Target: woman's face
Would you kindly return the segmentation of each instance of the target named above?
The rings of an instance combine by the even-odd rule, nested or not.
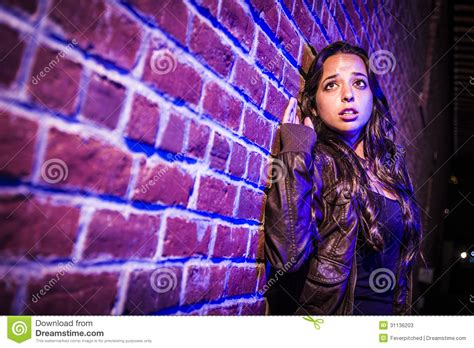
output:
[[[351,142],[355,141],[366,124],[369,120],[372,112],[373,100],[373,96],[368,81],[368,74],[363,60],[358,56],[354,54],[338,54],[328,57],[323,65],[323,73],[316,93],[317,113],[322,120],[327,126],[340,134]]]

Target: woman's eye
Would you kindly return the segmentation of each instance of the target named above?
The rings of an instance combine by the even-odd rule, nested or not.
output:
[[[330,82],[327,84],[326,85],[324,89],[327,90],[333,89],[328,87],[335,85],[335,82]]]
[[[366,87],[366,82],[363,80],[357,80],[355,83],[360,87]]]

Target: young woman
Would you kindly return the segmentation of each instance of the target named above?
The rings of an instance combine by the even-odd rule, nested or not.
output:
[[[264,287],[268,314],[411,314],[413,264],[420,251],[421,225],[413,188],[406,166],[404,149],[395,142],[396,129],[385,97],[369,64],[369,59],[364,49],[339,41],[328,46],[319,53],[309,68],[299,106],[295,98],[290,99],[280,127],[280,152],[274,156],[272,163],[273,175],[265,206],[265,254],[267,261],[267,283]]]

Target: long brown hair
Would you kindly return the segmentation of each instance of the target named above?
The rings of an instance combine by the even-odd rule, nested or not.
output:
[[[395,195],[401,206],[404,226],[404,236],[402,242],[402,266],[410,268],[420,253],[422,234],[421,221],[412,183],[406,167],[405,154],[404,148],[395,142],[395,128],[396,122],[392,118],[387,101],[377,80],[374,72],[370,69],[369,58],[364,49],[342,41],[337,41],[322,49],[312,63],[305,77],[305,84],[301,96],[300,106],[303,118],[307,116],[313,121],[317,135],[317,145],[314,149],[319,149],[335,159],[336,171],[343,177],[338,177],[336,181],[345,183],[357,201],[356,207],[363,234],[369,246],[378,251],[382,250],[384,245],[383,237],[376,221],[378,210],[373,192],[369,189],[371,180],[367,174],[367,169],[383,187]],[[364,140],[363,150],[366,161],[360,160],[351,147],[334,131],[325,125],[319,116],[316,100],[316,94],[323,72],[323,64],[328,57],[342,53],[355,54],[363,60],[367,70],[369,83],[373,96],[373,110],[370,118],[361,134]]]

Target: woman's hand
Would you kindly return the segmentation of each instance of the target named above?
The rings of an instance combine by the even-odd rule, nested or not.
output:
[[[301,112],[301,111],[297,103],[297,100],[293,97],[291,97],[285,110],[284,115],[282,121],[282,123],[287,123],[300,124]],[[310,118],[309,117],[305,117],[304,122],[303,124],[313,129],[314,131],[314,126]]]

